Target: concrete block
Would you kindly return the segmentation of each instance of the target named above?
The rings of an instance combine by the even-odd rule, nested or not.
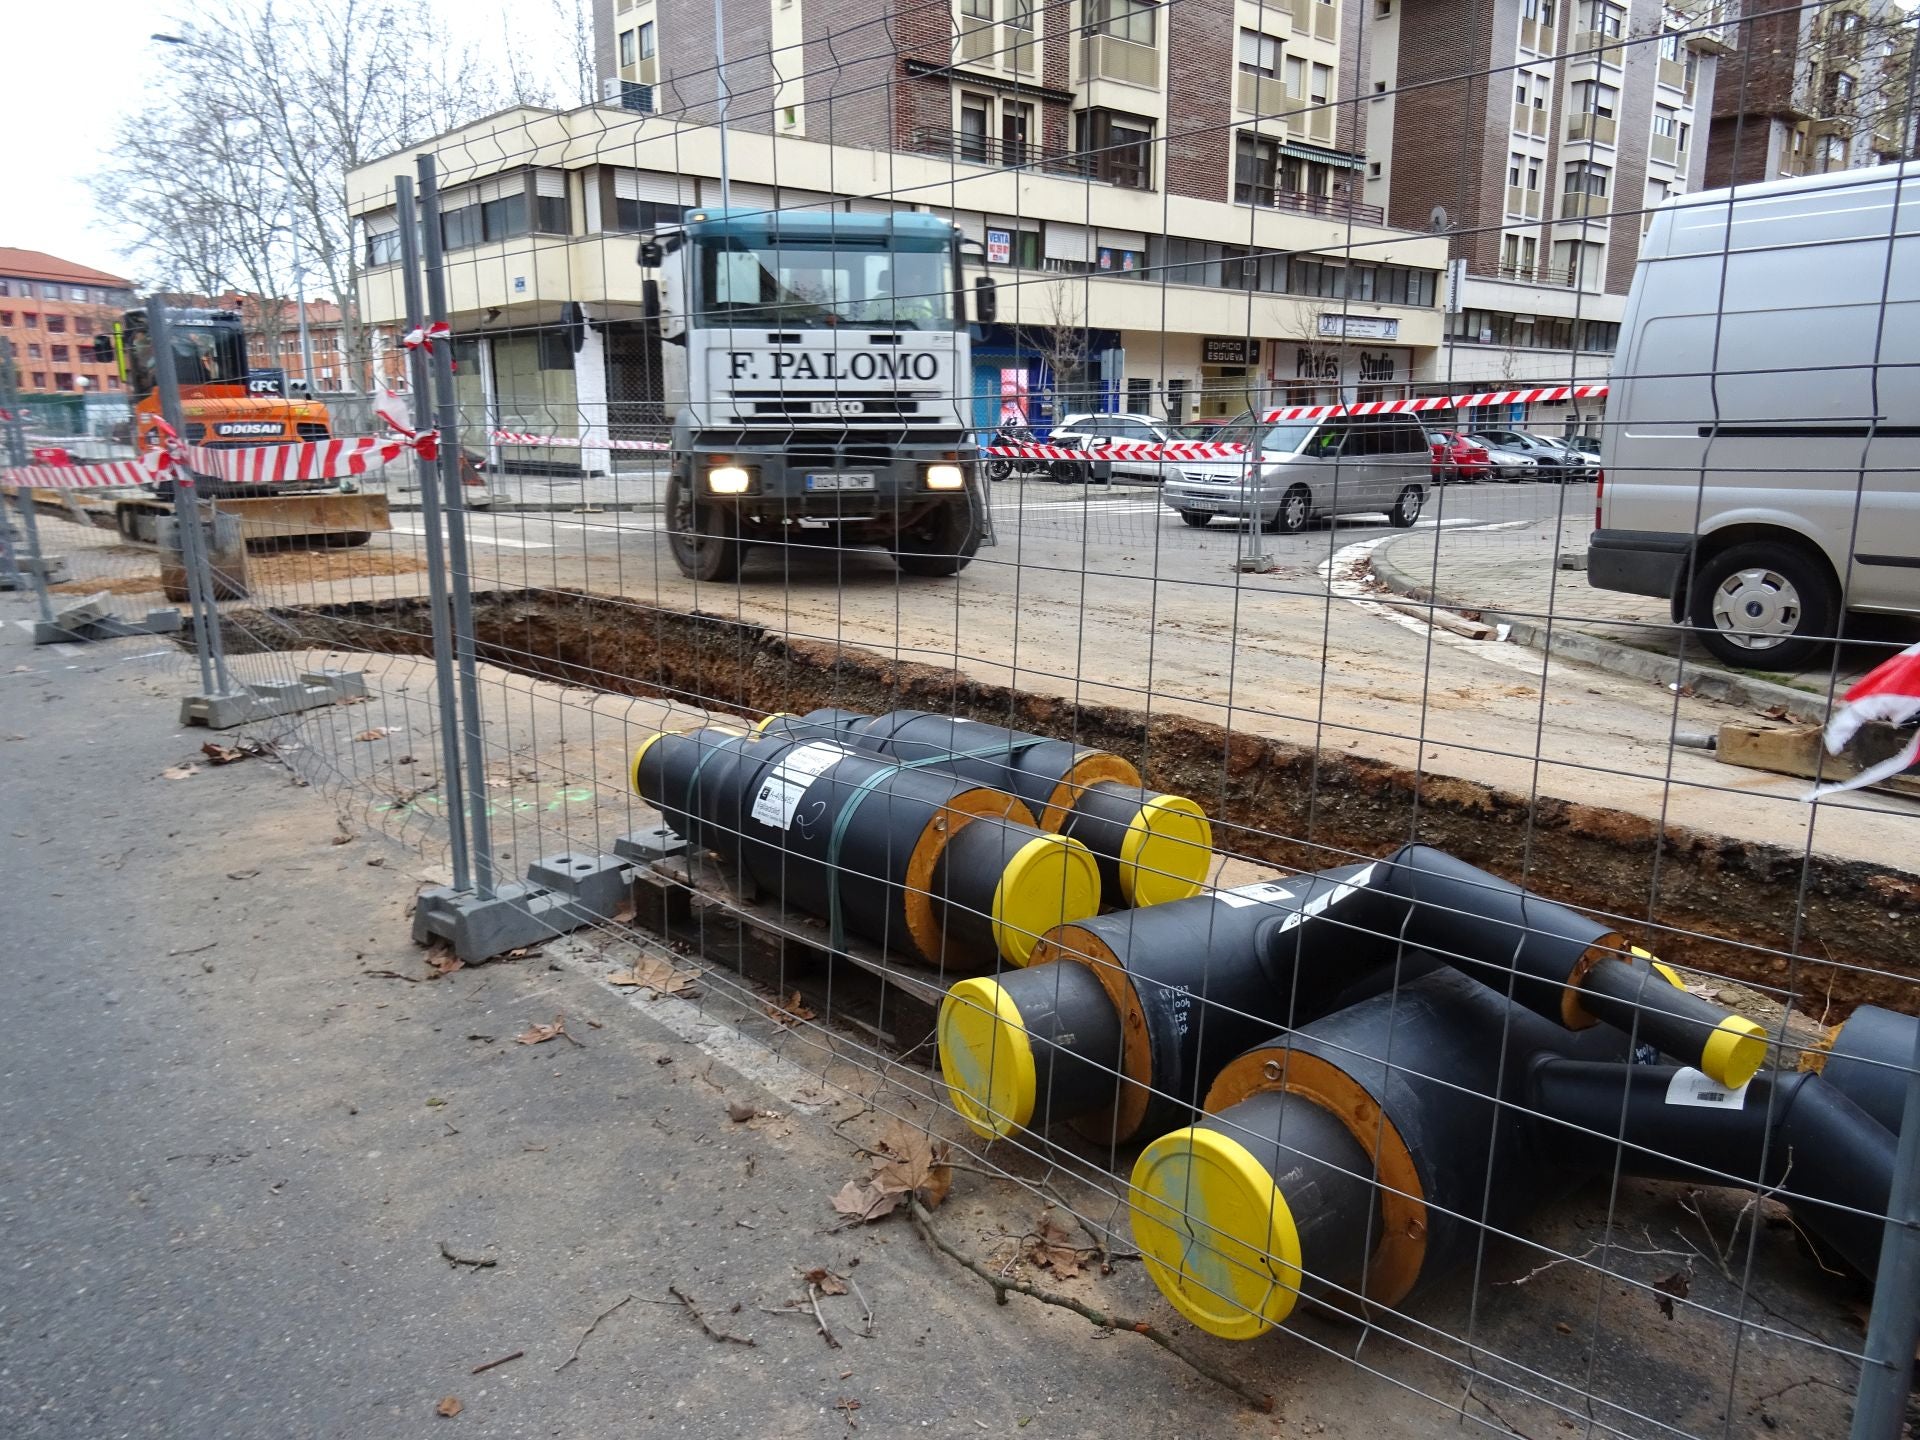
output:
[[[663,824],[631,832],[614,840],[613,849],[615,855],[634,864],[648,864],[686,852],[687,840],[669,827]]]
[[[224,695],[193,695],[183,698],[179,723],[221,729],[334,704],[344,698],[367,693],[364,677],[360,672],[326,671],[303,676],[299,681],[242,686]]]
[[[612,917],[629,904],[633,876],[630,867],[615,857],[590,853],[571,852],[542,859],[530,867],[529,879],[500,884],[492,898],[483,899],[474,893],[439,886],[421,893],[416,901],[412,932],[415,943],[428,944],[437,939],[447,942],[461,960],[471,965]]]

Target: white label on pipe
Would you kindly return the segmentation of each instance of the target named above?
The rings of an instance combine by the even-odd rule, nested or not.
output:
[[[1697,1069],[1680,1068],[1670,1082],[1665,1099],[1665,1104],[1734,1110],[1743,1109],[1747,1085],[1731,1089]]]
[[[751,811],[752,818],[762,824],[784,830],[791,822],[802,798],[815,779],[851,752],[840,746],[827,743],[814,743],[798,747],[781,760],[765,778],[755,798]]]
[[[1282,905],[1297,899],[1296,892],[1286,886],[1276,882],[1263,882],[1216,893],[1216,900],[1234,908],[1245,908],[1257,905]]]

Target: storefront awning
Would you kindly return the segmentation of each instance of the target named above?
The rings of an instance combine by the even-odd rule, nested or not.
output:
[[[1281,154],[1338,168],[1362,170],[1365,158],[1336,151],[1326,150],[1284,141],[1278,147]]]

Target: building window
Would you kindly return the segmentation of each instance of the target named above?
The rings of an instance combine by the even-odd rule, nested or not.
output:
[[[1154,120],[1148,117],[1101,109],[1078,112],[1075,118],[1075,147],[1084,154],[1091,177],[1124,188],[1151,189],[1153,184],[1151,162]]]
[[[1565,169],[1563,192],[1570,195],[1585,195],[1604,199],[1609,192],[1611,171],[1610,167],[1589,162],[1580,161],[1571,163]]]
[[[1276,179],[1280,154],[1278,141],[1241,132],[1236,141],[1234,198],[1236,202],[1272,206],[1275,202]]]
[[[79,336],[90,336],[95,332],[92,321],[83,317],[76,317],[73,324],[74,333]]]
[[[14,295],[17,282],[6,279],[0,279],[0,298]],[[22,295],[29,293],[23,290]]]
[[[1368,175],[1370,179],[1379,179],[1382,175],[1382,162],[1376,161],[1372,161],[1368,163]]]
[[[685,213],[685,206],[618,197],[615,201],[615,228],[622,233],[640,233],[680,223]]]
[[[65,316],[48,315],[46,319],[46,328],[48,333],[67,333],[67,321]]]
[[[365,234],[366,265],[370,268],[397,263],[401,260],[401,248],[400,233],[396,222],[395,227],[381,231],[368,230]]]
[[[108,375],[106,382],[107,388],[111,391],[119,391],[122,387],[121,382],[117,375]]]
[[[1823,172],[1839,170],[1847,168],[1847,142],[1843,136],[1830,135],[1821,137],[1816,155],[1818,169]]]
[[[1577,81],[1571,88],[1572,107],[1575,112],[1594,115],[1601,118],[1610,119],[1614,117],[1619,97],[1618,88],[1591,81]]]
[[[31,360],[44,359],[44,351],[42,346],[37,343],[30,343],[27,347],[27,358]]]
[[[1309,94],[1310,101],[1315,105],[1325,105],[1331,92],[1332,80],[1332,70],[1330,66],[1315,62],[1311,68],[1312,88]]]
[[[1677,111],[1669,107],[1656,105],[1653,112],[1653,135],[1663,137],[1672,137],[1675,133],[1675,127],[1677,123]]]
[[[1239,49],[1238,68],[1243,72],[1270,79],[1279,78],[1282,61],[1282,44],[1278,38],[1255,30],[1241,29],[1239,33]]]
[[[1836,72],[1830,76],[1828,84],[1828,102],[1827,109],[1830,115],[1842,115],[1850,112],[1856,91],[1856,79],[1848,72]]]
[[[49,359],[56,363],[71,363],[70,347],[66,345],[52,345],[50,349]]]
[[[1613,353],[1618,347],[1620,325],[1616,322],[1587,320],[1582,322],[1580,346],[1583,351],[1601,353]]]
[[[45,372],[33,372],[32,377],[32,387],[43,391],[46,387],[46,377]]]
[[[960,14],[966,18],[991,23],[995,18],[994,0],[960,0]]]
[[[619,64],[623,67],[633,66],[637,60],[637,36],[634,30],[629,29],[621,33],[619,39]]]
[[[959,158],[977,163],[987,163],[989,148],[988,138],[991,100],[977,95],[962,94],[960,104]]]
[[[40,286],[42,298],[57,301],[62,299],[62,289],[58,284],[45,283]]]
[[[1623,34],[1625,11],[1623,7],[1606,0],[1588,0],[1581,8],[1582,29],[1615,39]]]
[[[0,327],[11,328],[14,323],[14,315],[12,311],[0,311]]]
[[[39,328],[39,315],[35,312],[23,312],[23,321],[26,329],[35,330]]]
[[[1009,29],[1030,32],[1034,31],[1034,0],[1009,0],[1006,19],[1006,24]]]
[[[1009,167],[1023,167],[1029,162],[1029,145],[1032,126],[1033,106],[1027,103],[1003,101],[1001,108],[1001,128],[1002,162]]]
[[[656,23],[650,21],[642,24],[637,30],[639,59],[644,60],[652,58],[656,55]]]
[[[1089,0],[1089,30],[1142,45],[1153,45],[1156,40],[1156,6],[1152,0]]]
[[[75,388],[73,374],[69,372],[56,372],[53,377],[55,390],[70,391]]]
[[[1661,59],[1677,63],[1681,57],[1681,35],[1674,31],[1663,31],[1659,43],[1659,55]]]
[[[1544,27],[1551,27],[1554,19],[1554,0],[1523,0],[1522,7],[1523,18],[1535,22]]]
[[[1688,151],[1691,131],[1691,125],[1683,122],[1677,126],[1677,150],[1683,154]]]

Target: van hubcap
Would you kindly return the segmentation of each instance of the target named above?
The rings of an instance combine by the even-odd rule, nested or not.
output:
[[[1729,575],[1715,591],[1711,609],[1714,626],[1735,643],[1754,650],[1769,649],[1796,633],[1802,617],[1802,602],[1797,590],[1782,574],[1763,568],[1751,568]]]

